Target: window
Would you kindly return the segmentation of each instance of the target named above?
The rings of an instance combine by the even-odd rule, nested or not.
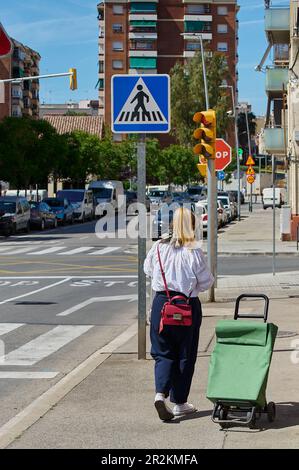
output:
[[[116,42],[113,42],[113,51],[123,51],[123,42],[118,41],[114,41]]]
[[[227,33],[228,31],[228,25],[226,24],[218,24],[217,27],[217,32],[220,33]]]
[[[198,5],[187,5],[187,14],[196,14],[198,15],[210,13],[210,5],[208,4],[202,4]]]
[[[200,42],[187,42],[186,49],[188,51],[195,51],[200,50]]]
[[[217,45],[217,51],[223,52],[227,52],[228,50],[228,46],[227,42],[219,42]]]
[[[113,14],[118,15],[122,15],[124,12],[123,5],[113,5]]]
[[[152,41],[134,40],[133,39],[130,43],[130,49],[133,50],[154,50],[156,47],[156,42]]]
[[[104,79],[99,79],[98,82],[98,88],[99,90],[103,90],[104,88]]]
[[[122,33],[123,31],[123,25],[121,24],[115,23],[117,24],[113,24],[112,27],[114,33]]]
[[[121,60],[113,60],[112,65],[114,70],[115,69],[123,69],[123,61]]]
[[[101,61],[99,63],[99,73],[104,73],[104,63],[105,62]]]
[[[195,21],[185,21],[185,31],[186,33],[199,32],[210,32],[212,27],[211,24],[211,22]]]
[[[228,14],[228,10],[226,6],[218,6],[217,11],[218,15],[226,15]]]
[[[156,13],[157,11],[157,4],[153,2],[143,3],[145,2],[131,2],[130,7],[130,12],[133,13],[147,12],[148,13]]]

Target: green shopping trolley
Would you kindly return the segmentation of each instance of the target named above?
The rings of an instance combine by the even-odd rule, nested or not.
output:
[[[267,322],[269,305],[269,298],[265,295],[243,294],[238,297],[236,301],[234,320],[220,320],[216,326],[216,335],[217,341],[210,362],[207,394],[207,398],[214,403],[212,418],[213,422],[218,423],[222,428],[226,428],[232,424],[238,424],[255,428],[257,420],[263,412],[267,414],[269,422],[273,422],[275,418],[275,404],[272,402],[266,403],[266,388],[274,345],[278,329],[276,325]],[[246,298],[265,299],[264,315],[256,314],[239,314],[240,301]],[[248,319],[257,319],[262,318],[265,322],[251,321],[235,321],[243,318]]]

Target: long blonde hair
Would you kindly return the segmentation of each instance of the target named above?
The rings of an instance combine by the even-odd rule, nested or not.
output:
[[[177,248],[190,245],[195,241],[195,237],[196,219],[194,213],[190,210],[183,207],[179,207],[175,212],[173,219],[173,229],[171,243]]]

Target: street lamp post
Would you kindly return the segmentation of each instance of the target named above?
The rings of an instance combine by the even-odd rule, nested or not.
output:
[[[237,198],[238,206],[238,219],[240,222],[241,216],[241,189],[240,172],[240,168],[239,147],[238,130],[237,123],[238,115],[237,108],[235,104],[235,100],[234,89],[232,85],[220,85],[220,88],[229,88],[231,91],[232,100],[233,112],[232,117],[234,118],[235,134],[236,155],[237,161],[237,167],[238,189],[238,200]]]

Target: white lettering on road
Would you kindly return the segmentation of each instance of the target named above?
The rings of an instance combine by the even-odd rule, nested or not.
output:
[[[73,278],[69,277],[55,283],[36,290],[22,295],[7,299],[1,302],[0,301],[0,305],[7,304],[5,303],[11,302],[15,300],[29,296],[57,286],[70,281]]]

